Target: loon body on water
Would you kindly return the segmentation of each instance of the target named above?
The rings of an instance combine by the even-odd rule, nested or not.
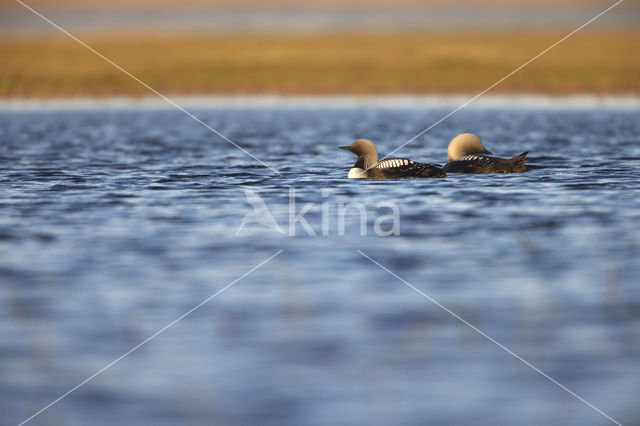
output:
[[[514,157],[506,159],[484,155],[485,154],[493,154],[485,148],[478,137],[470,133],[463,133],[452,139],[448,147],[447,153],[449,162],[442,169],[447,173],[471,173],[475,174],[484,173],[509,173],[522,172],[526,171],[525,162],[526,152]]]
[[[430,164],[416,162],[408,159],[400,158],[391,158],[378,161],[378,156],[377,151],[374,145],[370,140],[364,139],[358,139],[349,146],[338,147],[341,149],[349,150],[358,156],[356,163],[349,171],[348,178],[386,179],[405,178],[425,178],[446,177],[445,172],[438,166]]]

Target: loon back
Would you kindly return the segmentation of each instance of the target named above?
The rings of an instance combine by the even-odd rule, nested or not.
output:
[[[374,167],[366,171],[367,177],[374,179],[414,178],[427,178],[446,177],[445,173],[439,166],[430,164],[417,162],[403,158],[389,158],[381,161]]]
[[[447,173],[468,173],[472,174],[485,173],[517,173],[526,171],[525,161],[528,151],[517,156],[507,159],[495,157],[491,157],[482,155],[467,155],[459,158],[446,164],[442,169]]]

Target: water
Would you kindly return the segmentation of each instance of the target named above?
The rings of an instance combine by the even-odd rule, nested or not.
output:
[[[640,280],[640,122],[637,109],[593,108],[571,109],[494,107],[463,110],[397,153],[421,161],[444,162],[447,140],[464,130],[479,134],[491,151],[507,156],[529,150],[530,172],[517,175],[455,175],[439,180],[387,181],[349,181],[344,177],[356,157],[335,148],[363,136],[376,141],[380,152],[388,152],[449,111],[438,107],[388,108],[218,108],[195,111],[199,117],[281,172],[279,176],[180,113],[163,109],[0,112],[0,424],[16,425],[281,249],[279,255],[30,421],[34,425],[224,424],[229,425],[385,425],[539,424],[601,425],[610,421],[360,254],[359,250],[620,422],[640,425]],[[237,233],[244,215],[252,211],[244,192],[247,187],[260,197],[284,233],[250,221]],[[377,203],[394,202],[399,209],[399,236],[378,236],[374,225],[392,210]],[[300,223],[289,229],[290,196],[294,195],[296,214],[308,203],[314,203],[303,217],[317,236],[311,237]],[[351,208],[340,232],[339,205],[360,202],[366,214],[365,235],[361,235],[358,210]],[[388,230],[394,221],[386,218],[381,230]]]

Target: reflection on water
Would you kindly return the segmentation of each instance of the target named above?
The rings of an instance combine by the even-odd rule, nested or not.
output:
[[[197,115],[284,174],[279,177],[177,111],[3,112],[0,116],[0,424],[18,423],[281,248],[285,252],[30,422],[38,425],[231,424],[317,425],[334,424],[505,424],[606,424],[607,420],[355,252],[361,250],[623,423],[638,422],[640,307],[640,196],[640,124],[636,110],[558,110],[485,108],[462,111],[397,153],[418,160],[444,162],[449,138],[467,130],[480,134],[489,150],[506,156],[529,150],[530,172],[518,175],[453,176],[436,180],[366,182],[345,180],[352,156],[335,148],[362,136],[376,141],[380,152],[387,153],[447,112],[437,108],[203,109]],[[334,216],[330,215],[328,236],[322,236],[322,202],[331,209],[354,200],[365,204],[369,231],[378,215],[377,203],[393,200],[400,208],[400,237],[360,236],[357,214],[348,216],[345,236],[338,235]],[[253,222],[235,234],[250,207],[245,198],[245,187],[255,190],[279,224],[288,230],[290,186],[295,188],[297,213],[307,203],[315,203],[304,218],[319,236],[310,238],[300,225],[294,237]]]

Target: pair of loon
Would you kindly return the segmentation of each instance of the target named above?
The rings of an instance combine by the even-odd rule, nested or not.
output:
[[[522,172],[526,171],[525,162],[526,152],[511,158],[500,158],[486,155],[492,153],[485,148],[478,137],[470,133],[464,133],[455,137],[449,144],[447,152],[449,162],[442,167],[436,165],[416,162],[405,158],[389,158],[378,161],[378,156],[375,146],[369,139],[358,139],[349,146],[339,147],[354,153],[358,158],[355,164],[348,173],[348,178],[391,179],[398,178],[428,178],[445,177],[447,173],[507,173]]]

